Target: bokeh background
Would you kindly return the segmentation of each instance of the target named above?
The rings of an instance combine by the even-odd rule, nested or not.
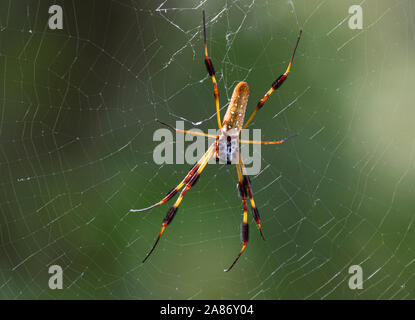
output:
[[[415,132],[414,128],[415,38],[414,2],[407,0],[327,1],[323,0],[153,1],[110,0],[72,1],[1,1],[0,6],[0,298],[15,299],[411,299],[415,298],[415,215]],[[300,135],[283,145],[262,147],[262,172],[251,178],[267,241],[261,240],[250,215],[251,235],[248,248],[232,272],[223,273],[240,249],[241,204],[236,192],[236,170],[230,165],[208,165],[198,184],[186,196],[173,223],[169,226],[152,257],[144,264],[140,263],[154,241],[169,204],[136,215],[128,211],[155,203],[182,179],[192,165],[156,165],[153,160],[153,132],[160,127],[155,118],[173,124],[182,119],[188,129],[196,127],[205,131],[216,126],[212,85],[203,62],[202,8],[206,10],[208,46],[216,71],[223,115],[234,86],[244,79],[251,87],[248,113],[286,67],[300,28],[304,31],[289,79],[258,114],[250,128],[261,128],[263,140],[278,139],[299,131]],[[63,6],[64,30],[48,29],[48,7],[54,3]],[[64,269],[64,290],[50,290],[48,268],[56,263]],[[363,9],[363,30],[348,29],[349,6],[360,3]],[[363,268],[364,289],[350,291],[348,268],[356,264]]]

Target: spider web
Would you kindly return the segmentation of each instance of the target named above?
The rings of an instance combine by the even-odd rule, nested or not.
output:
[[[413,109],[414,57],[414,7],[411,1],[362,1],[364,29],[348,29],[348,9],[356,1],[264,1],[258,0],[224,1],[55,1],[63,7],[64,30],[50,30],[47,25],[49,4],[45,1],[8,1],[0,2],[0,257],[0,298],[277,299],[414,299],[414,225],[415,191]],[[262,129],[263,140],[274,140],[299,132],[299,136],[280,146],[263,146],[261,173],[251,177],[254,196],[261,215],[266,242],[261,239],[250,216],[251,234],[247,249],[231,273],[223,273],[240,249],[241,202],[236,193],[236,170],[232,165],[207,165],[198,184],[185,197],[175,220],[167,229],[154,254],[144,265],[141,261],[154,242],[169,204],[141,213],[129,213],[130,208],[143,208],[161,199],[191,169],[191,164],[158,166],[153,161],[155,118],[172,124],[181,119],[187,129],[196,127],[205,131],[216,126],[212,85],[203,62],[202,8],[206,10],[209,53],[215,66],[223,115],[235,85],[244,80],[251,86],[248,114],[276,78],[285,70],[300,27],[304,30],[293,68],[284,86],[271,96],[250,127]],[[63,268],[64,290],[50,290],[48,268],[55,263]],[[360,265],[363,270],[363,290],[349,290],[349,266]]]

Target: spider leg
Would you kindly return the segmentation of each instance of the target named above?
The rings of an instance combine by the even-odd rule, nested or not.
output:
[[[292,138],[293,138],[299,135],[300,134],[296,133],[292,135],[285,138],[281,140],[273,141],[260,141],[242,140],[238,140],[239,143],[255,144],[268,145],[281,144]]]
[[[191,187],[196,184],[196,183],[199,178],[201,173],[204,169],[207,164],[213,153],[213,149],[214,143],[211,146],[203,158],[204,158],[197,170],[189,180],[184,188],[181,192],[178,198],[172,207],[168,211],[162,223],[161,230],[153,246],[147,254],[143,260],[143,264],[147,260],[156,247],[166,227],[170,224],[173,219],[184,196]]]
[[[250,180],[247,174],[246,175],[246,170],[241,157],[240,152],[239,155],[239,160],[240,166],[242,169],[243,178],[243,182],[248,194],[250,200],[252,211],[252,213],[258,227],[261,237],[265,240],[264,236],[262,232],[261,225],[260,217],[258,209],[257,209],[254,201],[252,189]],[[246,190],[245,193],[246,195]]]
[[[226,272],[230,271],[239,259],[245,249],[246,248],[249,236],[249,226],[247,222],[247,209],[246,192],[246,188],[243,181],[241,169],[240,164],[236,164],[237,171],[238,177],[238,187],[242,201],[243,205],[243,221],[241,225],[241,235],[242,247],[239,253],[229,268],[225,269],[224,272]]]
[[[216,107],[217,120],[219,129],[223,128],[222,127],[220,115],[219,99],[219,95],[215,76],[215,72],[212,61],[211,60],[208,55],[207,47],[206,34],[205,12],[203,9],[203,19],[204,41],[204,46],[205,64],[210,77],[211,77],[213,85],[214,91],[214,95],[215,99]]]
[[[208,155],[209,151],[210,152],[210,148],[188,173],[185,177],[177,186],[167,193],[167,194],[163,199],[156,203],[148,207],[140,209],[130,209],[130,212],[139,212],[148,210],[163,204],[172,198],[182,187],[188,183],[188,182],[195,174]]]
[[[199,132],[186,130],[176,128],[157,119],[156,120],[156,121],[163,125],[167,126],[168,127],[173,130],[177,131],[178,132],[187,133],[192,135],[203,136],[216,139],[219,136],[208,134],[207,134]]]
[[[217,136],[214,145],[215,143],[215,151],[214,156],[216,163],[219,163],[219,136]]]
[[[271,87],[269,90],[262,99],[258,103],[256,108],[253,112],[250,117],[244,125],[243,128],[244,129],[246,128],[255,116],[257,112],[261,109],[265,102],[272,93],[274,91],[278,89],[286,79],[289,72],[291,68],[298,45],[302,34],[302,30],[301,29],[291,58],[291,59],[287,68],[285,72],[281,75],[273,82]]]

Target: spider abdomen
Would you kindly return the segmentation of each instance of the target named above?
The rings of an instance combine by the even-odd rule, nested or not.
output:
[[[239,82],[236,86],[234,90],[226,113],[223,121],[222,128],[222,132],[229,136],[233,137],[238,136],[243,126],[245,113],[249,94],[249,85],[245,82]]]

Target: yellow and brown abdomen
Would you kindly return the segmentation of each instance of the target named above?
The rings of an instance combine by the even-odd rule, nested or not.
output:
[[[232,95],[229,105],[224,118],[222,126],[222,132],[229,136],[238,136],[243,126],[245,113],[249,94],[249,85],[245,82],[239,82],[235,88]]]

